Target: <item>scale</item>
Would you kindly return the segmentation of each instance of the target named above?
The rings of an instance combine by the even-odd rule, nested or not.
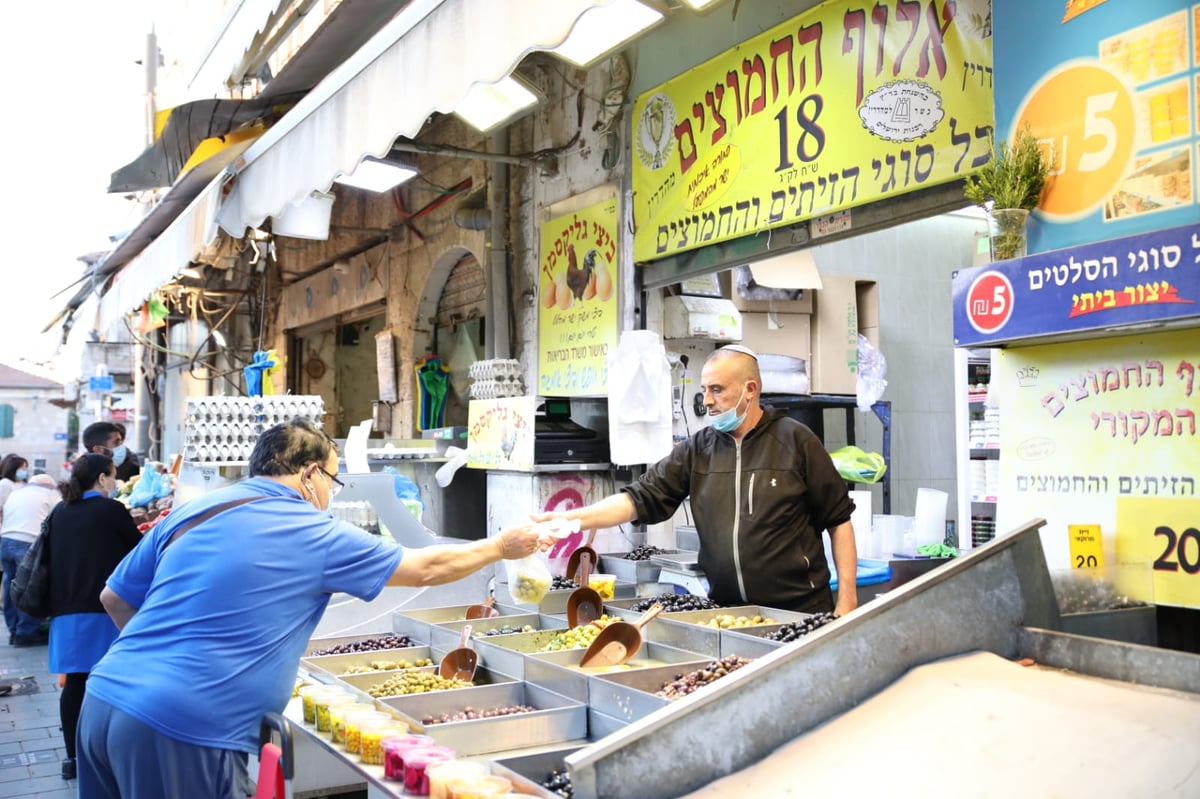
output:
[[[607,463],[609,459],[609,448],[607,439],[599,436],[596,431],[584,427],[571,419],[570,398],[548,398],[535,417],[534,463],[538,464],[561,463]]]
[[[710,586],[706,576],[698,563],[698,552],[681,552],[651,556],[651,562],[661,567],[658,582],[677,586],[676,593],[682,593],[677,589],[681,588],[687,593],[699,596],[708,596]]]

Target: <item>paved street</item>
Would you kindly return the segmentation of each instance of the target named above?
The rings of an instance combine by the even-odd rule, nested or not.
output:
[[[67,799],[76,795],[74,781],[64,781],[61,776],[61,760],[65,756],[59,720],[59,691],[56,677],[47,671],[47,647],[15,648],[0,642],[0,689],[12,685],[11,693],[0,697],[0,797],[25,797],[31,799]]]

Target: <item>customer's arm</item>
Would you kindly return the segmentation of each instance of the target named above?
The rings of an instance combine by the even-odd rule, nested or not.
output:
[[[550,543],[550,539],[543,539],[527,527],[512,527],[504,530],[496,537],[455,545],[432,545],[420,548],[406,548],[398,566],[388,581],[388,585],[417,587],[442,584],[456,581],[502,559],[515,559],[527,556]]]
[[[122,631],[136,611],[134,607],[128,603],[115,592],[106,586],[102,590],[100,597],[101,603],[118,629]]]

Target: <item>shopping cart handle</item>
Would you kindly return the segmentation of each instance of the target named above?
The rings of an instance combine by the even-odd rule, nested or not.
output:
[[[260,746],[272,740],[272,733],[278,733],[280,749],[282,753],[281,764],[280,768],[286,781],[292,780],[294,775],[293,746],[290,724],[284,716],[275,712],[266,712],[263,717],[260,728]]]

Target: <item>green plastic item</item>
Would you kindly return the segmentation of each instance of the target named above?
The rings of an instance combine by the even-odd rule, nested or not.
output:
[[[886,471],[887,465],[882,455],[878,453],[869,453],[856,446],[850,445],[829,453],[840,475],[847,481],[858,483],[876,483],[882,478]]]
[[[934,558],[950,558],[957,557],[960,553],[956,548],[948,546],[944,544],[926,544],[917,547],[917,554]]]

